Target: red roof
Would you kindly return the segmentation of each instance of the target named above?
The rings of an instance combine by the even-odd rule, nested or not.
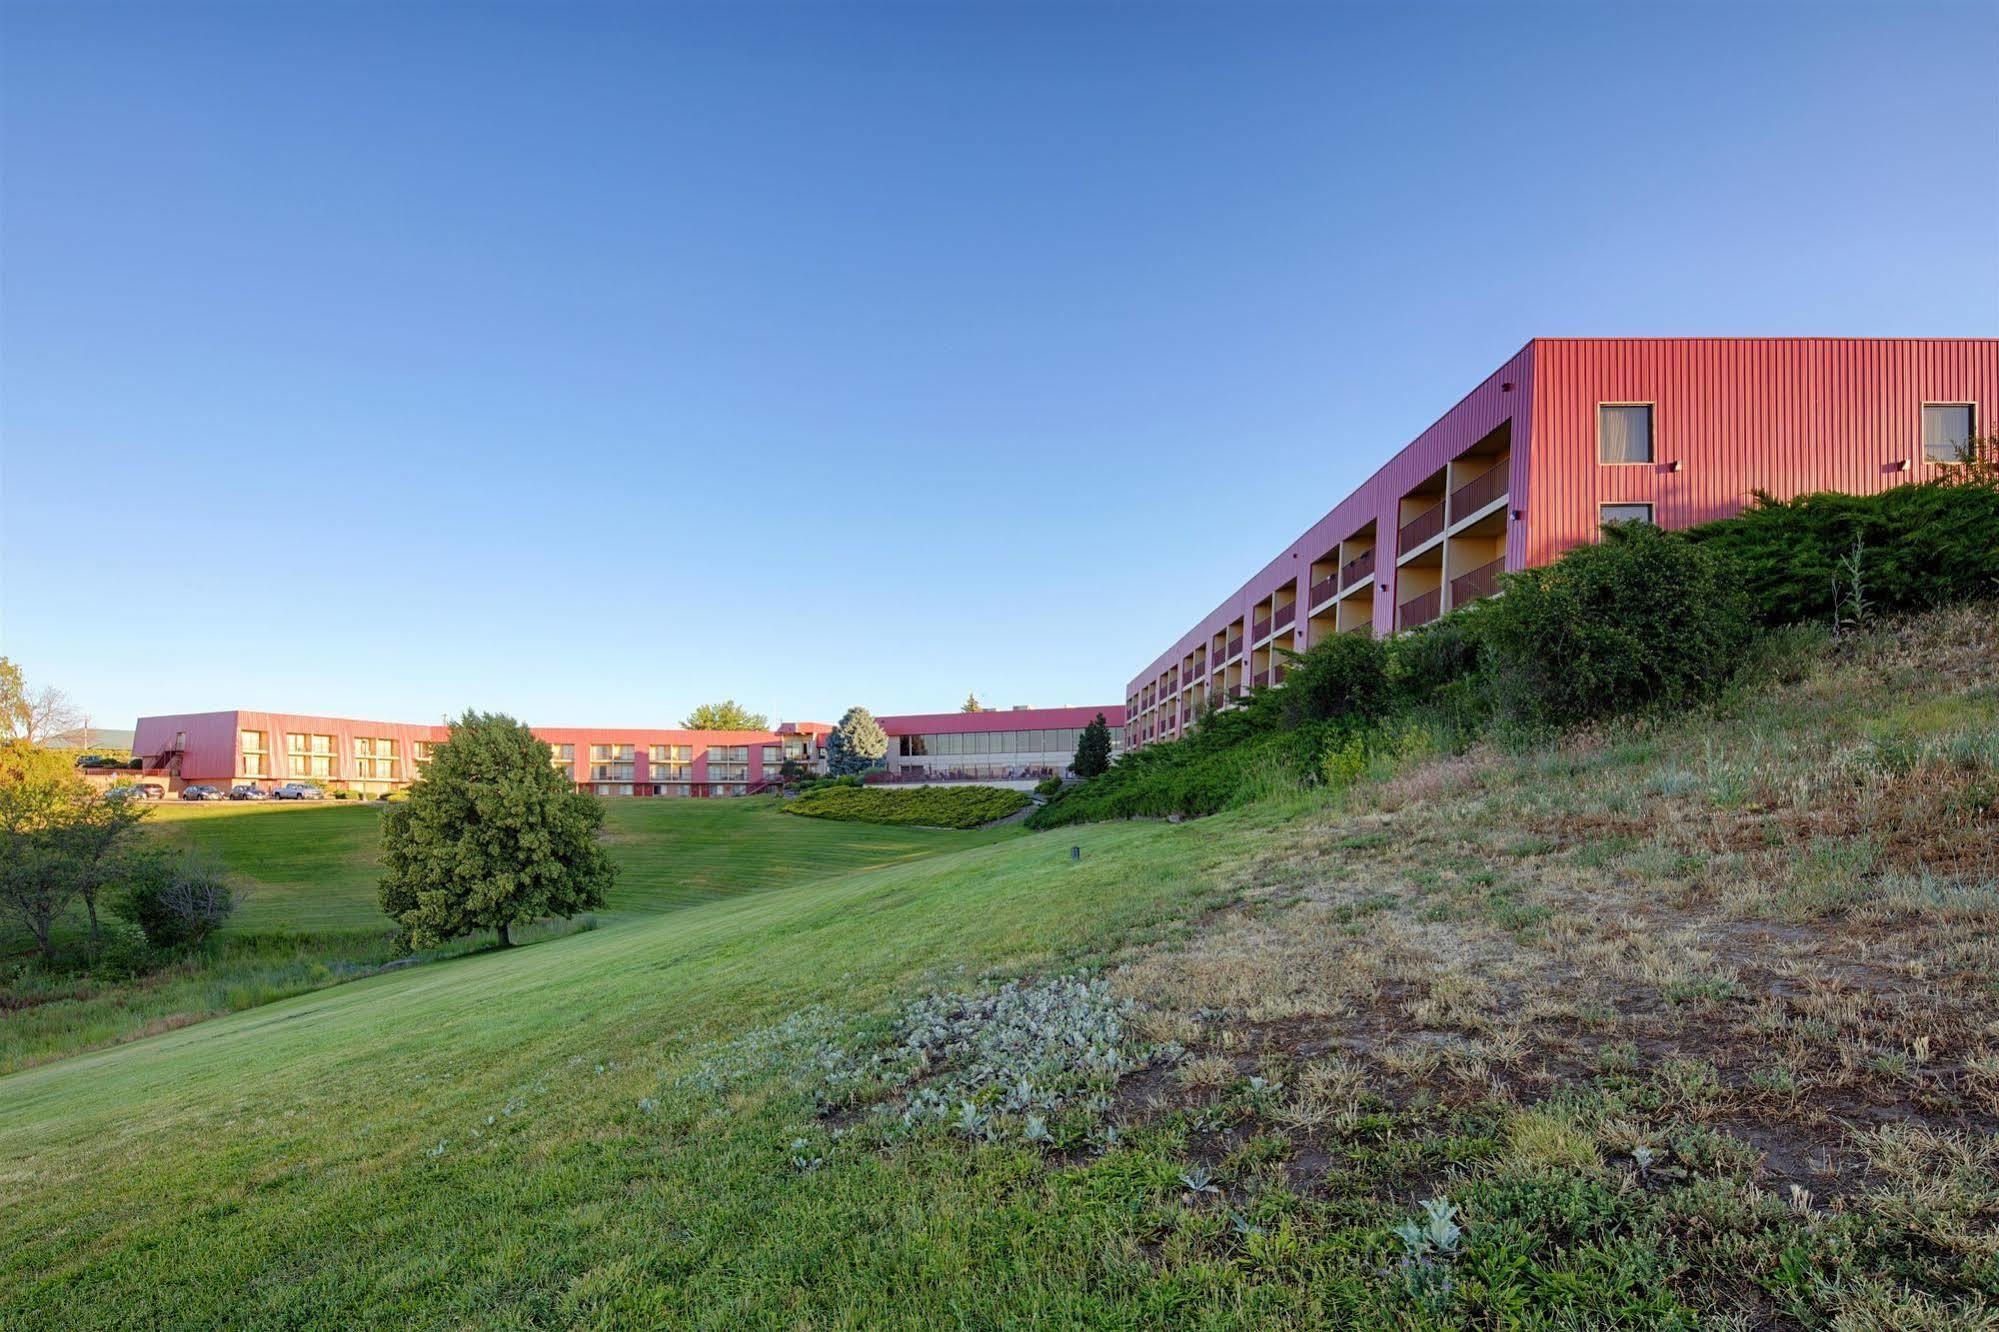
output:
[[[941,733],[978,733],[1033,729],[1060,729],[1085,727],[1101,712],[1110,726],[1123,726],[1126,711],[1122,704],[1087,707],[1039,708],[883,716],[876,719],[889,735]]]

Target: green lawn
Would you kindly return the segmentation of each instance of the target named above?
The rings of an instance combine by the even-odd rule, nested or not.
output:
[[[702,1043],[819,1001],[852,1011],[906,991],[939,966],[967,975],[1069,964],[1139,930],[1169,924],[1210,896],[1213,867],[1246,832],[1136,825],[1036,837],[697,904],[649,920],[383,975],[0,1079],[0,1325],[18,1329],[128,1326],[637,1326],[663,1321],[712,1326],[958,1326],[968,1297],[1018,1320],[1100,1306],[1088,1286],[1100,1266],[1138,1276],[1139,1255],[1099,1251],[1095,1227],[1050,1230],[1040,1251],[1006,1250],[1024,1158],[1012,1151],[969,1165],[949,1149],[922,1149],[907,1170],[865,1161],[804,1191],[784,1152],[800,1108],[792,1097],[761,1090],[723,1112],[672,1079]],[[871,854],[907,855],[906,834],[885,834]],[[843,828],[785,819],[785,828]]]
[[[1014,835],[1016,828],[966,833],[811,822],[778,817],[776,800],[674,800],[633,798],[606,801],[606,832],[621,873],[609,903],[609,913],[650,913],[854,869],[873,867]],[[167,804],[153,809],[147,824],[156,835],[211,853],[249,889],[248,904],[231,929],[251,932],[276,928],[306,931],[372,929],[384,923],[376,902],[381,805],[328,802],[312,804]]]
[[[363,976],[397,958],[393,928],[376,906],[380,806],[329,802],[314,805],[170,804],[152,811],[150,834],[198,848],[221,862],[248,891],[247,906],[207,952],[132,980],[42,968],[29,959],[25,933],[0,939],[0,993],[0,1072],[212,1018]],[[607,801],[607,833],[620,874],[607,908],[584,923],[610,928],[694,905],[999,841],[1021,832],[1016,828],[969,832],[885,828],[784,817],[771,800],[626,800]],[[80,949],[84,923],[79,909],[62,936],[69,948]],[[442,951],[453,955],[488,945],[483,939],[460,942]],[[573,929],[559,923],[528,936]]]

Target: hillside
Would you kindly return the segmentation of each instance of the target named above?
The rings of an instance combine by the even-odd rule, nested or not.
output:
[[[1994,1327],[1999,1281],[1999,615],[1985,608],[1890,626],[1769,665],[1766,677],[1674,723],[1622,723],[1532,749],[1419,759],[1337,796],[1295,795],[1200,821],[1082,826],[711,900],[581,934],[374,977],[0,1079],[0,1324],[28,1329],[131,1325],[1446,1327],[1463,1325]]]
[[[271,1003],[402,964],[393,927],[378,907],[381,808],[378,804],[168,804],[149,811],[148,834],[193,849],[223,865],[248,898],[210,954],[127,979],[91,973],[51,974],[26,964],[32,940],[23,932],[0,935],[0,1072]],[[993,842],[1017,830],[954,832],[785,819],[771,800],[685,801],[633,799],[607,802],[605,835],[620,875],[604,910],[584,920],[543,926],[528,932],[541,937],[648,917],[700,903]],[[464,940],[439,951],[448,957],[488,946],[481,940]],[[62,935],[80,940],[85,924],[77,908]]]

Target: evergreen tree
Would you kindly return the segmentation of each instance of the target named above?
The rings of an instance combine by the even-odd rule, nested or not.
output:
[[[887,755],[888,737],[867,708],[856,706],[846,711],[827,739],[828,769],[834,775],[860,774],[874,766]]]
[[[522,724],[504,715],[467,712],[452,728],[402,802],[390,806],[383,816],[384,873],[379,894],[383,910],[403,927],[411,947],[424,948],[482,929],[494,929],[502,946],[510,945],[512,925],[602,907],[616,870],[598,838],[604,811],[595,798],[575,790],[566,774],[552,765],[550,748]]]
[[[982,712],[987,710],[977,698],[975,693],[968,693],[967,698],[959,710],[963,713],[975,713]]]
[[[1098,776],[1109,770],[1111,763],[1111,735],[1105,716],[1100,711],[1084,729],[1080,737],[1072,766],[1073,771],[1080,777],[1087,778]]]

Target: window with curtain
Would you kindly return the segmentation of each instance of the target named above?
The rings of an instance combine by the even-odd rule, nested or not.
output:
[[[1964,458],[1966,447],[1974,436],[1975,412],[1972,404],[1926,404],[1922,409],[1922,433],[1923,455],[1928,462],[1958,462]]]
[[[1599,432],[1600,462],[1606,464],[1650,463],[1654,460],[1653,409],[1650,405],[1628,404],[1624,405],[1600,405],[1599,410]]]

